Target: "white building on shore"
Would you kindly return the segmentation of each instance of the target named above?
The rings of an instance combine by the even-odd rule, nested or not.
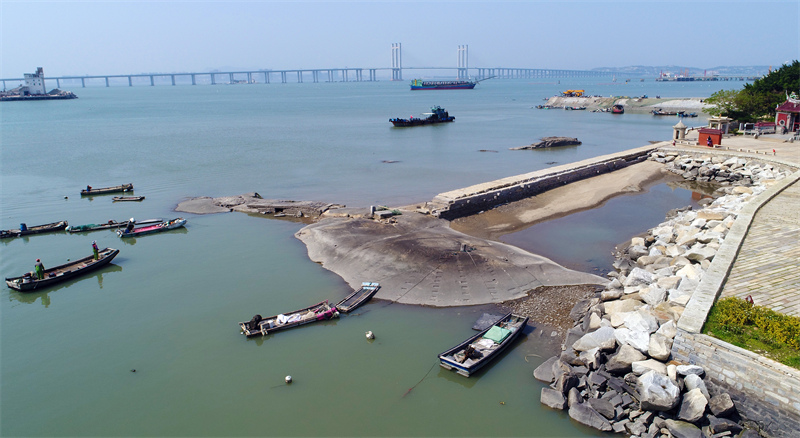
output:
[[[38,66],[36,73],[24,73],[25,84],[20,91],[20,95],[42,95],[46,94],[44,79],[43,68]]]

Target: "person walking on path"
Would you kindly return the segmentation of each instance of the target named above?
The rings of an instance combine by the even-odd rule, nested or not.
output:
[[[45,270],[43,265],[41,261],[37,257],[34,271],[35,271],[36,278],[40,280],[44,279],[44,274]]]
[[[94,260],[99,260],[99,249],[96,243],[96,241],[94,241],[93,240],[92,245]]]
[[[707,139],[707,146],[712,148],[713,144],[711,136],[708,136]]]

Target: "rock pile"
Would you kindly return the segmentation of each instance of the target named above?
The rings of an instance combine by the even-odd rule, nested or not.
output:
[[[534,371],[534,377],[551,385],[541,390],[541,403],[555,409],[568,409],[571,418],[596,429],[643,437],[719,437],[755,433],[745,429],[730,396],[723,392],[712,397],[702,378],[704,373],[703,367],[671,361],[672,342],[677,333],[677,322],[739,212],[748,200],[765,190],[767,185],[788,175],[789,171],[765,163],[749,162],[740,158],[698,157],[655,151],[649,158],[664,163],[668,169],[690,179],[720,183],[718,197],[696,212],[689,207],[671,212],[666,221],[648,232],[645,237],[633,237],[629,246],[618,253],[606,289],[591,298],[580,301],[571,312],[575,325],[568,332],[560,355],[547,360]]]
[[[522,150],[544,148],[564,146],[573,146],[582,144],[583,143],[576,138],[564,137],[543,137],[539,142],[526,146],[510,148],[510,150]]]

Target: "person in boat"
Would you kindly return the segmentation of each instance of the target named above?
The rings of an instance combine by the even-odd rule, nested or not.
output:
[[[93,254],[94,260],[99,260],[99,249],[96,243],[96,241],[93,241],[92,244]]]
[[[130,218],[126,226],[125,231],[127,233],[129,233],[133,231],[135,225],[135,221],[134,218]]]
[[[37,279],[41,280],[44,279],[44,275],[45,269],[41,261],[37,257],[34,271]]]
[[[92,189],[93,188],[89,185],[87,185],[86,190],[88,192],[90,192]]]

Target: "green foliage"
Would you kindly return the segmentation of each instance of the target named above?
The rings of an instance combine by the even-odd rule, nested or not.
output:
[[[712,116],[726,116],[744,122],[752,122],[764,119],[774,119],[776,107],[785,101],[787,93],[800,91],[800,61],[795,60],[791,64],[787,64],[750,84],[745,84],[742,90],[722,90],[712,95],[706,102],[713,105],[708,111]]]
[[[755,306],[742,299],[733,297],[720,300],[712,307],[703,331],[740,347],[756,351],[790,366],[800,367],[800,318],[779,313],[762,306]]]

